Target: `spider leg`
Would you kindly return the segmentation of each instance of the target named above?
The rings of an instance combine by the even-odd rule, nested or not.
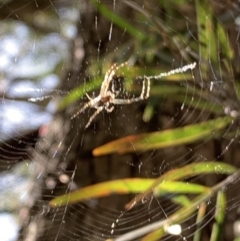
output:
[[[145,87],[146,83],[145,82],[145,78],[144,76],[142,87],[141,95],[138,97],[136,98],[144,99],[145,91]]]
[[[142,99],[147,99],[149,97],[150,87],[150,79],[146,76],[144,76],[142,88],[141,95],[137,98],[136,99],[140,98],[140,99],[144,100]],[[146,87],[147,84],[147,89]]]
[[[148,77],[144,76],[143,82],[142,89],[141,93],[139,97],[137,97],[130,99],[115,99],[111,100],[111,103],[114,104],[119,105],[130,104],[135,102],[139,102],[140,101],[148,98],[149,97],[150,87],[150,79]],[[146,89],[146,84],[147,84],[147,88]],[[146,82],[147,79],[147,83]]]
[[[92,100],[92,98],[86,93],[87,98],[90,100]]]
[[[112,65],[110,69],[106,72],[104,79],[104,80],[101,87],[100,94],[102,96],[106,95],[107,91],[108,91],[109,85],[112,80],[113,76],[115,75],[116,71],[126,65],[127,65],[128,62],[125,62],[119,65],[116,64],[116,63]]]
[[[150,79],[146,76],[144,76],[143,85],[144,87],[142,87],[142,92],[145,92],[145,85],[147,84],[147,87],[146,91],[145,96],[141,94],[141,97],[142,95],[143,99],[147,99],[149,97],[150,89]],[[146,82],[146,81],[147,79],[147,83],[144,82]]]
[[[136,98],[134,98],[136,102],[137,101],[138,101],[146,99],[149,97],[150,87],[150,79],[146,76],[144,76],[142,87],[142,90],[140,96]],[[147,89],[146,87],[147,84]]]
[[[88,122],[85,127],[86,130],[90,125],[93,120],[104,108],[104,106],[100,106],[102,107],[98,107],[98,108],[90,118]]]
[[[105,107],[105,108],[108,113],[112,112],[115,108],[116,107],[112,106],[110,107]]]
[[[85,105],[70,118],[73,119],[83,112],[86,109],[90,107],[90,108],[94,108],[98,109],[98,104],[101,99],[101,96],[98,96],[93,99],[87,94],[86,94],[89,99],[89,101],[88,102],[84,104]]]
[[[88,102],[79,110],[73,115],[72,115],[70,119],[71,119],[71,120],[75,118],[80,114],[86,109],[91,106],[91,101]]]
[[[111,88],[111,92],[114,93],[115,97],[116,96],[118,95],[120,91],[116,91],[114,84],[114,83],[113,81]]]
[[[129,99],[116,99],[112,100],[111,104],[112,103],[116,105],[125,105],[140,101],[141,100],[143,100],[139,97],[135,98]]]
[[[100,93],[101,96],[105,95],[108,89],[109,85],[112,80],[112,78],[110,77],[114,76],[115,70],[114,70],[116,67],[116,62],[115,65],[114,63],[106,73],[104,77],[104,79],[101,86]]]

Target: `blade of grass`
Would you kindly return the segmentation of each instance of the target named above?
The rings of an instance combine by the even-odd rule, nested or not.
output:
[[[221,51],[226,57],[229,63],[233,60],[234,56],[234,52],[230,44],[226,31],[225,32],[224,28],[220,22],[218,20],[217,25],[217,32],[218,38],[220,45]],[[228,67],[231,68],[231,65]]]
[[[99,1],[95,0],[90,0],[92,4],[96,7],[102,16],[106,17],[109,21],[113,23],[117,26],[121,28],[125,31],[129,33],[131,36],[139,40],[142,40],[146,38],[146,37],[145,33],[141,32],[141,30],[132,25],[127,21],[123,18],[118,15],[113,11],[112,11],[105,5]]]
[[[219,241],[221,236],[221,231],[223,230],[223,226],[225,217],[226,209],[226,196],[224,192],[223,191],[219,191],[217,197],[217,201],[215,215],[215,223],[214,223],[211,235],[210,241]]]
[[[64,109],[68,106],[84,96],[87,92],[92,91],[100,87],[101,86],[102,78],[100,77],[96,77],[98,78],[94,78],[93,80],[86,83],[78,87],[73,90],[66,96],[60,101],[58,108],[60,110]]]
[[[141,241],[153,241],[157,240],[156,241],[161,239],[161,237],[162,237],[166,234],[165,229],[166,228],[162,227],[158,229],[152,232],[151,232],[147,235],[142,238]]]
[[[227,61],[225,61],[226,67],[229,71],[231,64],[230,64],[234,56],[234,51],[230,45],[228,37],[226,32],[220,21],[216,21],[211,6],[207,0],[196,0],[197,24],[198,22],[198,36],[200,44],[199,47],[200,57],[206,61],[210,60],[213,63],[217,64],[219,52],[224,55]],[[207,67],[201,67],[206,70]]]
[[[165,85],[157,86],[152,86],[151,89],[150,94],[151,92],[151,97],[157,97],[158,99],[162,96],[166,98],[191,107],[217,114],[224,114],[224,110],[221,104],[213,101],[208,101],[212,99],[211,98],[207,92],[189,87],[188,87],[187,91],[184,85],[183,87],[179,86],[164,84]],[[132,86],[130,83],[127,87],[128,91],[131,91],[135,93],[139,93],[142,89],[137,86]]]
[[[172,170],[159,177],[150,188],[148,188],[145,192],[138,195],[132,200],[128,203],[125,206],[126,209],[130,209],[148,195],[153,192],[156,187],[161,183],[165,181],[170,181],[168,180],[174,181],[188,178],[196,175],[203,174],[215,173],[228,174],[235,172],[237,169],[233,166],[225,163],[217,162],[203,162],[201,163],[195,163],[187,165],[183,167]]]
[[[222,106],[220,104],[214,103],[211,102],[204,99],[201,99],[201,97],[198,98],[197,95],[193,100],[192,96],[186,96],[186,92],[185,95],[180,94],[178,95],[171,95],[169,98],[176,101],[180,103],[184,103],[184,105],[191,106],[189,107],[195,108],[217,114],[224,114],[224,110]]]
[[[158,104],[158,100],[156,99],[152,99],[154,98],[150,99],[147,105],[144,110],[143,116],[142,118],[144,122],[149,122],[152,118],[154,115],[155,106],[156,108]]]
[[[182,206],[187,206],[191,204],[191,200],[185,195],[180,195],[176,196],[172,198],[171,197],[171,201]]]
[[[226,116],[215,119],[179,128],[161,131],[136,135],[132,135],[125,137],[119,139],[108,143],[94,149],[92,154],[95,156],[105,155],[115,153],[122,154],[139,151],[144,151],[154,149],[164,148],[191,143],[208,138],[213,135],[217,131],[222,129],[232,122],[232,117]]]
[[[199,207],[198,212],[197,218],[196,221],[196,232],[195,230],[193,241],[201,241],[201,236],[202,228],[201,228],[203,224],[202,222],[207,210],[207,207],[206,202],[202,202]]]
[[[203,60],[208,61],[210,58],[210,62],[217,63],[218,58],[217,47],[217,43],[214,30],[213,19],[213,15],[212,11],[211,6],[207,0],[196,0],[197,26],[198,24],[198,38],[200,43],[199,46],[199,50],[200,56]]]
[[[129,179],[123,179],[104,182],[82,188],[71,193],[59,196],[51,200],[49,204],[50,206],[55,207],[64,206],[68,204],[72,204],[78,202],[93,198],[98,198],[108,196],[115,194],[120,194],[139,193],[144,192],[148,188],[154,183],[156,179],[127,178]],[[209,190],[209,188],[204,186],[192,183],[193,184],[182,182],[174,182],[170,181],[166,182],[160,184],[156,189],[154,193],[157,197],[158,196],[168,193],[185,193],[198,194]]]

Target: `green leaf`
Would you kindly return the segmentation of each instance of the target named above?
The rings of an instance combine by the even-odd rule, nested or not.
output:
[[[133,37],[139,40],[142,40],[146,38],[146,35],[134,26],[132,25],[125,19],[116,14],[115,12],[111,10],[105,5],[99,1],[95,0],[90,0],[94,6],[98,9],[99,12],[111,22],[115,24],[117,26],[121,28],[125,31],[127,32]]]
[[[65,97],[61,100],[59,104],[58,109],[61,110],[65,108],[76,101],[83,97],[87,92],[92,91],[100,87],[101,86],[102,78],[100,77],[96,77],[98,78],[94,78],[93,80],[86,83],[78,87],[73,90]]]
[[[173,181],[185,179],[190,177],[202,174],[218,173],[225,174],[230,174],[236,171],[237,169],[233,166],[225,163],[217,162],[202,162],[200,163],[195,163],[187,165],[183,167],[174,169],[166,173],[158,178],[157,179],[151,187],[147,189],[144,193],[142,193],[137,196],[127,204],[125,205],[126,209],[129,209],[139,202],[148,195],[161,183],[165,181],[169,181],[169,180]]]
[[[124,154],[124,153],[157,149],[182,145],[195,142],[213,136],[213,133],[222,129],[232,122],[232,118],[229,116],[225,116],[227,117],[222,117],[200,123],[189,125],[184,127],[167,130],[141,134],[137,135],[132,135],[125,137],[119,139],[108,143],[97,148],[93,150],[93,155],[97,156],[115,153]]]
[[[210,97],[208,92],[207,92],[189,87],[188,87],[187,91],[185,87],[184,87],[172,85],[164,85],[160,86],[152,86],[151,91],[151,93],[150,91],[152,97],[159,97],[163,96],[168,99],[172,101],[175,101],[183,105],[191,106],[191,107],[217,114],[224,114],[224,110],[221,104],[209,102],[208,99],[212,98]]]
[[[224,110],[222,106],[220,104],[214,103],[211,102],[201,98],[202,97],[196,96],[193,98],[189,93],[187,97],[185,92],[184,96],[183,94],[173,95],[169,96],[169,98],[187,106],[191,106],[190,107],[199,109],[204,111],[208,111],[211,113],[220,114],[224,114]]]
[[[224,28],[220,22],[217,22],[217,30],[218,40],[220,44],[221,51],[226,57],[228,61],[229,62],[233,60],[234,56],[234,52],[230,44],[226,31],[225,32]]]
[[[196,0],[197,23],[198,25],[198,36],[200,44],[199,50],[201,58],[206,61],[210,60],[212,63],[217,64],[219,60],[219,52],[227,59],[227,69],[229,69],[231,65],[230,63],[234,57],[234,52],[229,42],[228,36],[221,23],[215,19],[211,6],[207,0]]]
[[[71,204],[93,198],[98,198],[108,196],[115,194],[120,194],[139,193],[144,192],[148,188],[154,183],[156,179],[132,178],[123,179],[104,182],[89,186],[83,188],[68,194],[60,196],[50,201],[50,206],[55,207],[63,206],[67,204]],[[172,193],[188,193],[195,194],[204,192],[209,190],[209,188],[201,185],[182,182],[176,182],[170,181],[168,182],[164,182],[159,185],[156,189],[154,193],[157,197],[158,196],[171,192]]]
[[[190,205],[191,201],[186,195],[179,195],[174,197],[170,200],[173,202],[182,206],[186,206]]]
[[[211,61],[212,62],[217,63],[218,59],[217,44],[215,33],[213,17],[211,6],[207,0],[196,0],[197,23],[198,29],[198,38],[200,43],[199,48],[200,56],[202,59],[206,61],[210,59]]]
[[[193,241],[201,241],[201,236],[202,228],[201,228],[203,224],[203,220],[207,210],[207,206],[206,202],[202,202],[199,207],[198,212],[196,223],[196,232],[195,230]]]
[[[217,201],[215,215],[215,222],[213,226],[211,236],[210,241],[217,241],[221,240],[221,233],[223,229],[224,219],[225,219],[226,207],[226,196],[224,192],[223,191],[219,191],[217,197]]]

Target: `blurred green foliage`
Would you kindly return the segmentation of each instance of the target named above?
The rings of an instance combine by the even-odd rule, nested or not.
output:
[[[101,1],[91,0],[97,11],[117,27],[129,34],[130,38],[128,44],[134,47],[127,59],[124,55],[125,43],[118,46],[118,50],[114,53],[119,60],[130,60],[135,64],[120,71],[125,79],[124,86],[131,94],[142,91],[134,85],[135,76],[156,75],[167,70],[172,63],[177,67],[196,61],[198,65],[196,69],[188,73],[174,75],[160,80],[152,81],[150,97],[143,114],[143,119],[148,122],[152,119],[163,98],[174,103],[179,103],[191,109],[207,112],[211,119],[181,127],[150,133],[145,133],[124,137],[97,148],[93,151],[93,155],[105,155],[115,153],[124,153],[134,151],[146,151],[150,149],[157,149],[189,144],[205,139],[218,138],[222,131],[234,122],[235,116],[231,115],[226,116],[222,100],[218,100],[216,94],[211,88],[213,76],[211,74],[214,68],[214,74],[221,77],[227,75],[227,71],[232,68],[235,56],[224,25],[216,19],[213,7],[208,0],[196,0],[194,5],[185,0],[177,1],[167,0],[149,1],[144,9],[136,2],[122,1],[135,10],[135,15],[128,19],[120,15]],[[168,218],[174,223],[180,223],[198,209],[199,205],[203,204],[216,190],[218,191],[217,208],[220,207],[212,233],[211,240],[219,240],[219,234],[224,218],[224,212],[226,208],[224,193],[216,186],[207,191],[192,199],[180,194],[189,205],[184,205]],[[91,198],[99,198],[101,194],[108,195],[115,193],[122,193],[122,185],[126,184],[126,180],[119,180],[114,185],[114,191],[112,182],[107,182],[97,187],[98,192],[91,186],[86,189],[78,191],[71,196],[59,197],[51,201],[51,205],[64,205],[66,200],[80,201],[85,198],[83,194],[86,190]],[[94,78],[88,83],[80,86],[67,96],[60,104],[60,108],[65,108],[70,104],[83,97],[85,93],[99,88],[104,76],[94,76],[95,66],[91,66],[88,73]],[[164,181],[162,176],[152,184],[141,185],[143,180],[127,180],[129,189],[125,189],[123,193],[142,192],[128,207],[129,210],[146,195],[152,192],[154,188]],[[158,240],[167,232],[162,226],[161,228],[149,234],[142,240]],[[187,175],[187,166],[182,168],[172,170]],[[222,170],[231,170],[228,175],[238,170],[233,167],[225,166]],[[200,240],[202,231],[198,231],[193,239]],[[209,168],[209,163],[202,161],[201,168]],[[216,163],[211,164],[214,171],[222,164]],[[109,64],[102,61],[102,67],[104,71]],[[193,176],[197,175],[194,169],[188,169]],[[104,60],[111,60],[112,55],[104,56]],[[190,93],[186,97],[186,87]],[[227,184],[223,181],[221,188]],[[199,217],[204,216],[204,211]],[[140,186],[144,188],[139,190]]]

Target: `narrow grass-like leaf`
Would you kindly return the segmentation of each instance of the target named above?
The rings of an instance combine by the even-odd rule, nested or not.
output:
[[[177,196],[176,196],[172,198],[171,197],[171,201],[179,205],[183,206],[187,206],[191,204],[191,200],[185,195],[179,195]]]
[[[187,106],[189,106],[193,108],[195,108],[217,114],[224,114],[224,110],[222,106],[219,104],[215,103],[211,103],[211,101],[208,101],[204,99],[201,99],[201,97],[195,96],[194,98],[191,96],[190,95],[186,96],[186,94],[184,95],[180,94],[178,95],[173,95],[169,96],[169,98]]]
[[[230,45],[229,40],[227,34],[222,25],[221,22],[217,21],[214,17],[213,11],[210,4],[208,0],[196,0],[197,24],[198,22],[198,36],[200,44],[199,47],[200,56],[203,60],[208,61],[210,60],[212,64],[213,63],[217,64],[219,52],[221,52],[225,57],[227,61],[225,61],[227,69],[231,66],[231,62],[234,56],[234,52]],[[207,68],[202,66],[202,69]]]
[[[121,28],[125,31],[127,32],[133,37],[139,40],[143,40],[146,36],[141,30],[132,25],[125,19],[116,14],[115,12],[111,10],[105,5],[99,1],[95,0],[90,0],[95,7],[97,8],[101,15],[102,15],[108,19],[109,21],[113,23],[117,26]]]
[[[151,90],[151,96],[165,96],[170,100],[172,100],[184,105],[188,106],[213,113],[218,114],[224,114],[224,110],[221,105],[217,103],[213,103],[207,99],[210,99],[209,93],[196,89],[194,89],[190,87],[189,86],[187,91],[185,87],[184,87],[168,85],[163,85],[165,86],[154,86]]]
[[[230,62],[233,60],[234,56],[234,52],[230,44],[226,31],[225,32],[224,28],[220,22],[217,22],[217,32],[218,38],[220,45],[221,51],[226,57],[229,63]]]
[[[195,142],[212,136],[216,132],[224,128],[232,122],[232,118],[229,116],[225,116],[227,117],[222,117],[200,123],[194,124],[179,128],[161,131],[136,135],[132,135],[125,137],[119,139],[108,143],[97,148],[93,150],[93,155],[96,156],[105,155],[109,154],[116,153],[122,154],[130,152],[143,151],[154,149],[166,148]]]
[[[207,210],[207,206],[206,202],[202,202],[199,207],[197,216],[196,225],[196,232],[195,230],[193,241],[201,241],[201,238],[202,228],[201,228],[203,224],[203,219],[205,215]]]
[[[199,89],[195,89],[191,87],[185,87],[173,85],[167,83],[162,85],[152,86],[151,89],[150,93],[152,97],[163,97],[168,99],[190,107],[195,108],[217,114],[224,114],[224,110],[222,106],[220,103],[212,102],[208,100],[212,98],[208,92]],[[140,93],[141,89],[139,86],[136,86],[132,87],[132,85],[127,85],[129,91],[133,91],[135,94]]]
[[[142,238],[141,241],[151,241],[160,240],[160,238],[164,236],[166,233],[164,227],[162,227],[150,233]]]
[[[211,62],[216,63],[217,63],[218,58],[217,47],[217,42],[215,36],[215,31],[213,23],[214,23],[213,19],[213,15],[212,11],[211,6],[207,0],[196,0],[196,11],[197,15],[198,33],[198,38],[200,43],[199,46],[200,57],[204,60],[206,61],[210,59]]]
[[[225,163],[217,162],[203,162],[201,163],[196,163],[190,164],[180,168],[177,168],[166,173],[158,178],[157,179],[151,187],[147,189],[144,193],[142,193],[137,196],[127,204],[125,205],[126,209],[129,209],[139,202],[148,195],[154,191],[157,186],[161,183],[165,181],[169,181],[169,180],[173,181],[185,179],[196,175],[213,173],[230,174],[236,171],[237,169],[233,166]]]
[[[223,229],[224,219],[225,219],[226,207],[226,196],[224,192],[223,191],[219,191],[217,197],[217,201],[215,215],[215,222],[213,226],[211,236],[210,241],[217,241],[221,240],[221,233]]]
[[[98,198],[108,196],[115,194],[120,194],[139,193],[143,192],[147,189],[154,183],[156,179],[127,178],[129,179],[122,179],[104,182],[82,188],[71,193],[65,195],[59,196],[54,199],[50,201],[50,206],[57,207],[82,201],[93,198]],[[168,181],[170,182],[164,182],[159,185],[156,189],[154,193],[157,196],[168,193],[185,193],[198,194],[209,190],[209,188],[204,186],[192,183],[178,182]]]
[[[149,122],[152,118],[154,116],[154,112],[155,108],[156,107],[158,103],[157,99],[151,99],[148,103],[144,110],[143,117],[144,118],[142,118],[144,122]]]
[[[100,77],[96,77],[98,78],[94,78],[93,80],[86,83],[78,87],[73,90],[66,96],[60,101],[58,108],[60,110],[64,109],[68,106],[81,98],[87,93],[90,91],[92,91],[100,87],[101,86],[102,78]]]

